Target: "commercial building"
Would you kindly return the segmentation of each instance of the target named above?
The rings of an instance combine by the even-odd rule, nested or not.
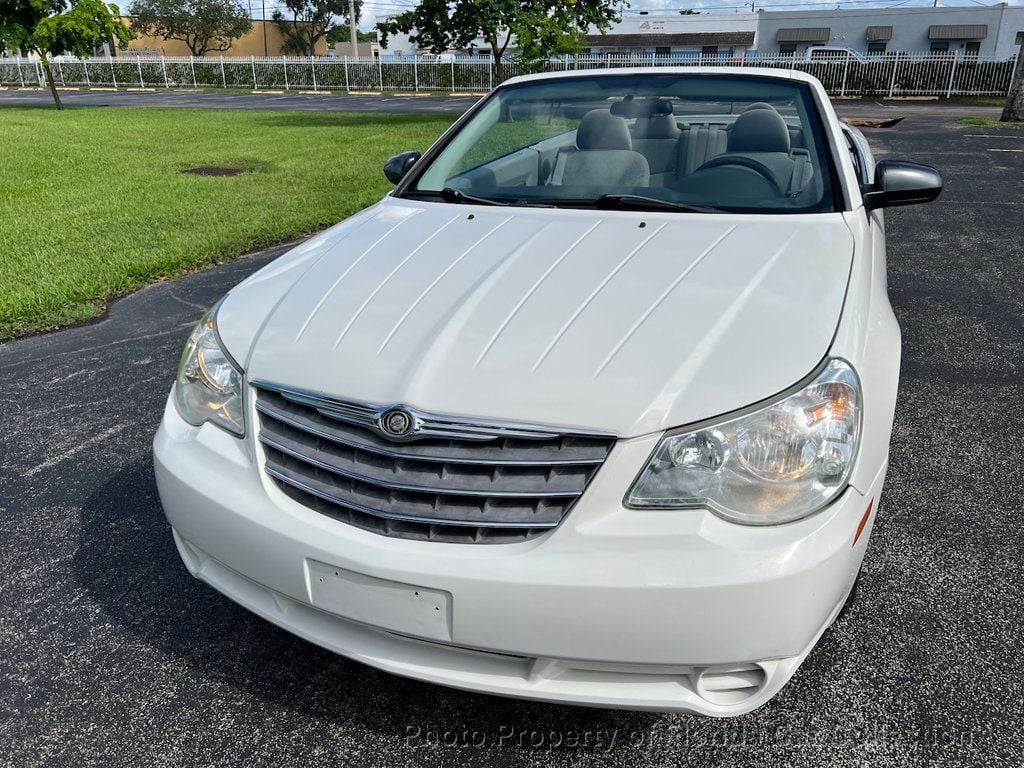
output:
[[[809,46],[822,45],[844,47],[868,55],[882,55],[896,51],[923,52],[1010,57],[1015,53],[1024,29],[1024,7],[1001,4],[994,6],[979,6],[875,9],[857,8],[831,10],[762,12],[758,26],[757,51],[759,55],[803,55]]]
[[[702,14],[661,16],[643,14],[628,16],[606,33],[588,35],[586,52],[595,55],[638,55],[649,56],[741,58],[754,49],[761,13]]]
[[[241,56],[280,56],[286,39],[281,30],[274,22],[253,19],[251,31],[231,41],[230,47],[222,52],[209,52],[208,56],[236,57]],[[120,55],[157,56],[188,56],[190,52],[186,44],[179,40],[166,40],[157,36],[141,36],[131,40],[126,49],[121,50]],[[322,39],[316,43],[316,52],[320,57],[329,54],[326,40]],[[131,27],[132,22],[131,18],[122,19]]]
[[[1024,7],[1003,3],[994,6],[922,7],[912,8],[863,8],[823,10],[676,14],[672,15],[641,12],[630,14],[604,33],[591,29],[583,53],[595,56],[620,56],[728,59],[786,55],[803,56],[810,46],[830,46],[847,48],[868,56],[896,52],[925,52],[1006,57],[1014,56],[1024,31]],[[426,53],[414,46],[406,35],[391,36],[382,56],[405,56]],[[449,51],[447,55],[490,56],[490,48],[480,38],[460,51]],[[512,57],[517,53],[514,40],[506,53]]]

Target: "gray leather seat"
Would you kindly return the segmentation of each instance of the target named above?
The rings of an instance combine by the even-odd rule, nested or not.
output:
[[[790,189],[794,174],[795,161],[791,153],[790,132],[783,118],[773,108],[754,108],[739,114],[729,133],[726,156],[739,155],[756,161],[770,169],[780,190],[785,193]]]
[[[652,186],[664,185],[675,177],[676,157],[678,140],[682,133],[673,113],[654,113],[638,120],[633,134],[633,149],[639,152],[647,159],[650,170],[650,182]],[[666,104],[671,110],[671,105]]]
[[[650,181],[650,169],[646,157],[632,149],[632,141],[627,123],[623,118],[613,115],[608,110],[600,109],[586,113],[578,126],[576,134],[576,151],[561,152],[556,159],[550,183],[569,186],[616,187],[648,186]]]
[[[676,177],[680,178],[689,174],[709,160],[725,152],[727,148],[728,134],[727,126],[723,123],[692,123],[684,130],[677,141],[676,156]]]
[[[790,134],[790,143],[792,148],[805,148],[806,146],[802,128],[786,124]],[[748,105],[743,111],[745,112],[758,109],[769,109],[777,112],[775,107],[765,102],[756,102]]]

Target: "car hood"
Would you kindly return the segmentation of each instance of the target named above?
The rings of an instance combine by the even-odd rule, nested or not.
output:
[[[247,377],[378,405],[402,403],[428,412],[640,435],[730,412],[780,392],[806,376],[827,353],[840,316],[854,249],[853,237],[840,214],[756,216],[588,211],[450,205],[389,199],[307,243],[233,290],[222,305],[218,324],[227,349],[245,362]]]

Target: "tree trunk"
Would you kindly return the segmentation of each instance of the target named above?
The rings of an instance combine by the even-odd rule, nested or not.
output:
[[[1001,118],[1002,122],[1024,122],[1024,40],[1018,52],[1017,59],[1013,74],[1013,78]]]
[[[504,79],[504,67],[502,59],[503,55],[503,51],[499,49],[496,39],[491,42],[492,56],[494,60],[494,86],[499,85]]]
[[[47,82],[56,106],[57,110],[63,110],[64,108],[55,84],[49,60],[45,54],[41,54],[41,63],[43,67]]]

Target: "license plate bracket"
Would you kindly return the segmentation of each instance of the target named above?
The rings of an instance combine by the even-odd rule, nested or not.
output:
[[[451,641],[452,596],[449,592],[374,577],[313,560],[306,560],[310,600],[315,607],[351,620],[401,633],[432,640]]]

